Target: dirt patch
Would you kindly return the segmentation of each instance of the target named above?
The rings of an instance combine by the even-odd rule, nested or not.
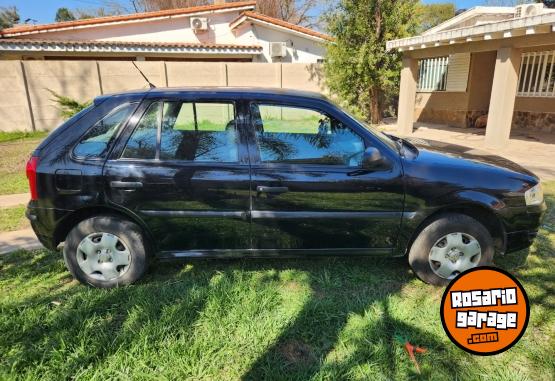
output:
[[[311,347],[309,345],[298,340],[292,340],[284,343],[280,346],[279,351],[287,361],[292,364],[307,364],[315,361],[316,358]]]

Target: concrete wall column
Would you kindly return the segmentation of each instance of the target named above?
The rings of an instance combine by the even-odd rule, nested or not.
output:
[[[416,59],[408,57],[403,57],[400,81],[400,91],[398,109],[397,131],[402,134],[408,134],[412,133],[413,129],[415,105],[418,69],[418,62]]]
[[[521,54],[520,50],[508,47],[499,48],[497,53],[489,110],[485,141],[486,147],[492,149],[498,149],[504,147],[508,142],[510,134],[516,95],[517,91],[519,70],[521,61]]]

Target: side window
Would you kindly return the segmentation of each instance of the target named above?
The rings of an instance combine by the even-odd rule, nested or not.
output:
[[[162,102],[153,102],[148,108],[140,120],[128,141],[121,158],[146,159],[155,159],[157,142],[157,134],[160,118],[160,114],[162,110]]]
[[[160,160],[182,160],[200,162],[238,162],[237,133],[235,122],[235,109],[233,103],[166,102],[163,109],[160,155]]]
[[[81,140],[75,147],[73,151],[75,156],[85,158],[104,158],[108,152],[111,143],[120,126],[124,125],[136,107],[136,103],[130,103],[119,107],[114,110],[95,124],[84,136]]]
[[[362,138],[340,122],[318,111],[302,108],[286,106],[251,104],[251,113],[257,137],[262,162],[277,163],[344,165],[355,167],[360,165],[365,147]]]

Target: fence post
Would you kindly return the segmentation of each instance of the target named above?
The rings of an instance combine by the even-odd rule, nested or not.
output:
[[[24,89],[25,89],[27,103],[28,109],[28,116],[29,118],[32,131],[36,131],[36,127],[33,113],[31,100],[26,73],[23,61],[21,60],[19,61],[22,75]]]
[[[99,85],[100,94],[103,95],[104,93],[103,88],[102,79],[100,71],[100,66],[98,61],[95,61],[96,65],[98,79]]]

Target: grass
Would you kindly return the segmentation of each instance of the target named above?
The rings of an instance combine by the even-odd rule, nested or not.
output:
[[[17,230],[24,228],[28,224],[27,220],[25,216],[25,205],[20,206],[5,208],[0,208],[0,232],[3,232]]]
[[[441,326],[438,311],[443,289],[426,285],[414,278],[403,259],[353,258],[323,258],[307,260],[264,260],[194,261],[187,263],[162,263],[155,266],[144,280],[133,286],[110,290],[91,289],[74,282],[65,268],[60,254],[43,250],[31,252],[21,251],[0,257],[0,379],[124,379],[258,380],[421,379],[554,380],[555,370],[555,181],[545,188],[550,209],[533,248],[499,259],[497,264],[512,272],[522,281],[531,301],[531,318],[527,331],[518,344],[505,353],[491,357],[472,356],[462,351],[448,340]],[[417,374],[396,336],[408,337],[412,343],[428,347],[428,353],[418,356],[423,374]]]
[[[11,132],[0,132],[0,191],[0,195],[22,193],[28,192],[28,184],[25,172],[25,165],[32,152],[46,135],[44,132],[31,133]]]
[[[0,131],[0,143],[5,143],[5,142],[21,140],[30,139],[41,139],[47,136],[48,132],[44,131],[24,132],[17,131],[11,132],[6,132]]]

